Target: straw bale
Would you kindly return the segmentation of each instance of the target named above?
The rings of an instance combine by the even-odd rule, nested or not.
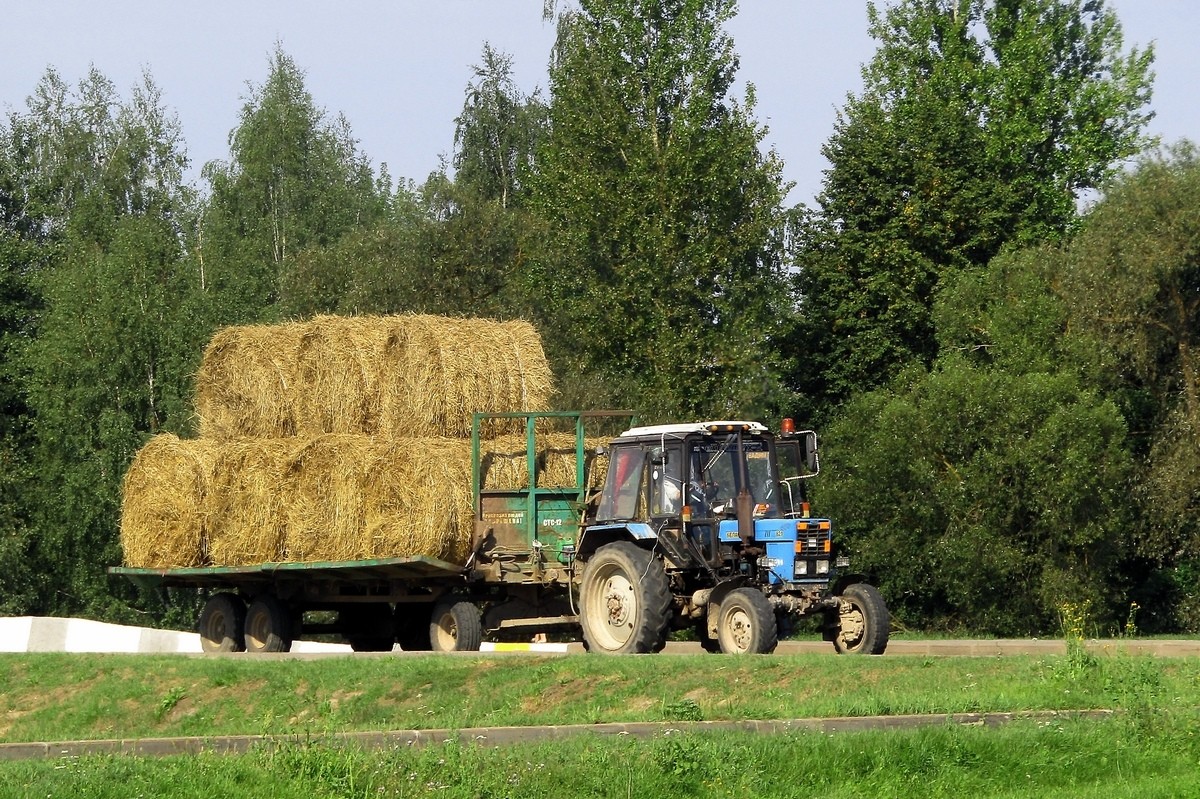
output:
[[[197,406],[202,436],[224,440],[294,436],[308,438],[327,433],[375,435],[390,438],[425,436],[469,437],[473,412],[545,411],[553,390],[551,373],[537,332],[529,322],[454,318],[425,315],[349,317],[319,316],[309,321],[272,326],[244,326],[220,330],[208,345],[197,379]],[[520,421],[488,427],[491,436],[521,428]]]
[[[277,562],[285,559],[284,538],[287,522],[286,511],[291,502],[287,474],[297,442],[293,439],[257,439],[222,443],[216,458],[213,495],[207,540],[209,561],[214,565],[245,565],[264,562]]]
[[[547,410],[553,389],[551,373],[537,332],[529,322],[420,316],[396,317],[388,342],[389,354],[398,379],[385,382],[381,400],[381,429],[392,436],[412,435],[425,431],[432,435],[463,438],[470,436],[473,413]],[[519,431],[522,423],[518,421],[496,433]]]
[[[196,412],[199,419],[200,437],[226,441],[242,438],[275,438],[295,435],[297,431],[295,403],[301,393],[296,374],[298,349],[305,327],[300,323],[227,327],[217,332],[206,347],[196,378]]]
[[[329,433],[307,441],[294,451],[288,465],[288,501],[286,510],[287,526],[284,542],[285,558],[289,561],[335,561],[372,558],[372,552],[364,536],[366,468],[374,459],[371,452],[381,444],[368,436]]]
[[[297,434],[305,438],[327,433],[350,434],[371,434],[379,432],[381,384],[396,377],[386,356],[391,323],[384,317],[358,317],[318,316],[304,324],[297,353],[297,371],[300,389],[296,404],[298,409]]]
[[[191,567],[204,564],[205,529],[217,450],[216,443],[205,440],[182,440],[171,434],[154,436],[136,455],[124,479],[120,537],[126,565],[145,568]]]
[[[459,439],[438,438],[388,442],[376,450],[365,491],[367,499],[366,533],[376,557],[425,555],[455,563],[464,563],[469,554],[473,527],[470,443]]]

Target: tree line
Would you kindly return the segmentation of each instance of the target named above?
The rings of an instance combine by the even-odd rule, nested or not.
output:
[[[830,164],[814,206],[788,206],[782,159],[766,145],[752,86],[737,92],[738,53],[726,25],[737,12],[734,0],[584,0],[547,10],[559,25],[545,94],[515,86],[510,57],[485,45],[464,92],[447,164],[421,181],[395,179],[360,150],[349,121],[326,113],[307,90],[303,69],[278,45],[243,102],[226,159],[203,165],[198,187],[184,180],[188,162],[182,131],[149,73],[124,95],[97,69],[72,85],[52,68],[0,125],[0,612],[11,615],[78,614],[118,621],[190,620],[189,596],[142,595],[104,572],[121,559],[117,534],[123,471],[150,434],[194,435],[191,380],[208,337],[220,326],[331,314],[419,312],[531,319],[540,329],[565,408],[635,407],[645,420],[793,415],[821,426],[826,465],[812,492],[858,566],[871,572],[903,625],[1004,634],[1054,631],[1062,604],[1086,605],[1099,627],[1200,630],[1200,374],[1192,339],[1197,326],[1200,157],[1187,142],[1164,149],[1147,137],[1154,51],[1125,45],[1117,15],[1100,0],[900,0],[867,4],[876,53],[863,68],[863,89],[848,96],[823,151]]]

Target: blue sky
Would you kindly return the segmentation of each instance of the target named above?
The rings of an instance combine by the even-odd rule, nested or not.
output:
[[[376,163],[386,162],[393,177],[422,181],[452,149],[453,119],[461,111],[463,92],[485,41],[514,58],[515,78],[524,91],[546,86],[546,63],[554,35],[553,24],[542,20],[542,0],[394,0],[390,2],[287,0],[207,0],[203,4],[143,0],[2,0],[5,28],[0,55],[0,110],[19,110],[45,69],[52,65],[72,84],[93,64],[125,94],[147,68],[180,119],[195,175],[205,161],[223,158],[248,83],[265,79],[269,55],[277,40],[306,73],[307,84],[317,103],[332,115],[345,114],[364,152]],[[820,153],[846,94],[861,88],[859,70],[875,49],[866,32],[865,0],[743,0],[730,30],[741,59],[740,77],[757,85],[757,118],[771,129],[766,140],[784,159],[786,179],[797,183],[790,200],[808,203],[819,190],[825,162]],[[1200,4],[1190,0],[1108,0],[1122,20],[1128,44],[1157,44],[1154,132],[1170,143],[1184,137],[1200,140],[1200,108],[1192,83],[1200,74]]]

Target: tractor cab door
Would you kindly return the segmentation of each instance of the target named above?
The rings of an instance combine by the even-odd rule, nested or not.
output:
[[[809,515],[804,480],[819,474],[819,459],[816,434],[812,431],[802,431],[776,439],[775,446],[781,487],[780,496],[781,510],[784,516],[797,518]]]

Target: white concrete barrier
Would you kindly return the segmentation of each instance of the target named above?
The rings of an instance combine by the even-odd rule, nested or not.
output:
[[[0,617],[0,652],[54,652],[109,653],[129,652],[202,653],[199,635],[194,633],[127,626],[73,618],[37,617]],[[292,647],[292,652],[351,652],[350,646],[307,641],[296,641]]]

